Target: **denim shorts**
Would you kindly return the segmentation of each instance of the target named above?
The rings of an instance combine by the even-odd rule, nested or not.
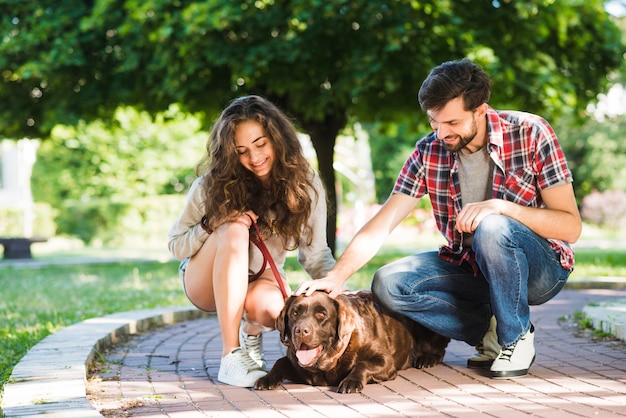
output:
[[[184,275],[186,270],[187,265],[190,259],[190,257],[187,257],[180,262],[178,270],[181,281],[184,279]],[[184,286],[184,281],[183,284]]]

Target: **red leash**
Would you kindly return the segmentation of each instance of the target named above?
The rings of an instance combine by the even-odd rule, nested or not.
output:
[[[249,282],[256,280],[265,271],[268,261],[285,300],[289,296],[286,290],[281,276],[275,264],[271,255],[264,242],[262,238],[258,227],[256,223],[252,222],[254,229],[254,233],[250,233],[250,241],[256,245],[259,249],[263,255],[263,265],[261,269],[255,274],[249,277]]]

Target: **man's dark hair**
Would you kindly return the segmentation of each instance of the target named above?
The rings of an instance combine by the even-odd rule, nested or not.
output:
[[[479,66],[465,58],[458,61],[448,61],[434,68],[423,82],[418,94],[418,99],[421,109],[425,112],[429,110],[440,110],[450,101],[458,97],[462,97],[464,102],[465,110],[471,111],[489,100],[491,84],[490,78]]]

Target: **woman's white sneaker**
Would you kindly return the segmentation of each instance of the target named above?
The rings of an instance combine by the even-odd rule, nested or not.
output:
[[[264,356],[263,345],[263,334],[255,335],[257,336],[246,334],[240,326],[240,332],[239,336],[240,344],[241,348],[257,363],[262,370],[266,371],[266,361]]]
[[[259,366],[246,352],[239,347],[237,347],[224,357],[221,360],[218,376],[219,381],[233,386],[244,387],[253,387],[257,379],[266,375],[267,373],[259,367]]]
[[[492,378],[500,378],[502,379],[520,377],[528,374],[528,372],[535,359],[534,336],[534,326],[531,324],[530,330],[515,344],[509,347],[502,347],[499,355],[493,363],[490,369]]]

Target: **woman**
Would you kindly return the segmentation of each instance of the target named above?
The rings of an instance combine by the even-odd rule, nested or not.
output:
[[[264,266],[262,253],[250,241],[252,223],[256,223],[285,284],[284,264],[288,251],[299,248],[298,261],[313,279],[322,278],[335,263],[326,240],[326,195],[320,180],[304,157],[295,128],[288,118],[272,103],[258,96],[246,96],[234,100],[222,113],[214,125],[207,143],[207,153],[196,169],[198,177],[191,187],[182,213],[171,229],[168,238],[169,249],[173,256],[181,260],[180,271],[185,292],[190,301],[200,309],[217,313],[223,344],[218,381],[236,386],[252,387],[257,379],[266,374],[262,345],[262,332],[272,330],[276,318],[284,305],[284,298],[271,269],[264,270],[257,279],[249,282],[249,278]]]

